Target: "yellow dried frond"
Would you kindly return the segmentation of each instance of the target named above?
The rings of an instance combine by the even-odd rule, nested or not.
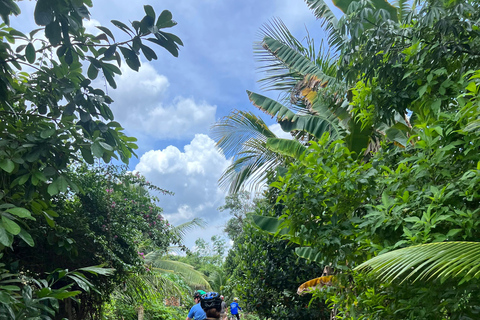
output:
[[[318,288],[321,288],[325,286],[331,286],[334,280],[334,276],[323,276],[308,281],[302,284],[297,290],[297,294],[301,295],[312,291]]]

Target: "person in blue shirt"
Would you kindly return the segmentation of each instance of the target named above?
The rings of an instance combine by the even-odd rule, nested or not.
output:
[[[190,310],[186,319],[187,320],[201,320],[206,319],[206,314],[203,310],[200,304],[200,299],[202,294],[205,294],[205,292],[200,290],[196,292],[195,291],[194,298],[195,304]]]
[[[240,319],[239,312],[239,310],[242,310],[238,303],[238,298],[235,297],[234,300],[235,301],[230,304],[230,311],[232,315],[233,316],[238,320]]]

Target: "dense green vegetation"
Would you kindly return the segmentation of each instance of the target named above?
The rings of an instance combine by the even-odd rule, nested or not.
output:
[[[261,61],[272,61],[267,67],[267,81],[271,88],[284,92],[285,99],[278,102],[249,91],[250,100],[260,109],[274,116],[285,131],[292,133],[293,141],[278,139],[267,130],[263,122],[251,114],[236,112],[216,125],[220,147],[237,155],[237,161],[225,172],[222,181],[232,192],[254,183],[262,184],[269,175],[276,181],[269,183],[270,193],[275,194],[273,207],[258,206],[253,220],[256,226],[275,236],[268,244],[288,240],[298,256],[328,268],[326,276],[318,280],[310,307],[320,310],[313,301],[326,303],[330,309],[330,316],[343,319],[477,319],[479,310],[478,281],[478,246],[474,243],[454,241],[476,241],[479,209],[477,180],[480,160],[478,156],[479,74],[480,35],[478,1],[416,1],[412,4],[400,1],[379,11],[384,2],[346,1],[337,4],[346,14],[338,21],[323,1],[305,1],[324,25],[332,55],[325,51],[313,56],[312,41],[304,48],[279,21],[269,28],[261,45]],[[255,272],[262,270],[263,264],[243,275],[236,274],[242,267],[233,268],[232,279],[255,278]],[[239,260],[253,257],[247,246],[237,239]],[[446,245],[412,247],[397,251],[391,250],[432,242]],[[392,253],[363,264],[361,269],[355,268],[370,258],[389,251]],[[251,301],[250,293],[239,290],[239,295]],[[264,315],[274,316],[272,308],[266,306]],[[243,146],[234,145],[236,135]],[[260,275],[254,283],[263,283]]]
[[[156,194],[169,192],[150,184],[140,175],[109,164],[114,158],[127,164],[136,147],[134,138],[126,136],[110,110],[112,101],[104,91],[91,85],[101,73],[113,89],[122,59],[133,71],[140,68],[139,54],[150,60],[158,58],[146,43],[155,43],[177,57],[180,38],[163,30],[176,25],[168,10],[158,15],[146,4],[144,17],[127,25],[114,20],[113,25],[129,39],[117,43],[111,30],[102,26],[100,36],[87,34],[82,21],[90,16],[91,0],[58,2],[37,0],[34,19],[45,31],[46,41],[34,31],[25,34],[10,27],[9,16],[21,14],[14,0],[0,0],[0,106],[0,319],[181,319],[192,305],[191,293],[197,289],[220,291],[228,301],[238,296],[246,319],[478,319],[480,311],[479,279],[480,149],[480,3],[476,0],[363,1],[333,1],[345,14],[338,20],[323,0],[305,0],[328,38],[318,49],[310,37],[303,42],[295,39],[279,19],[266,26],[256,52],[266,74],[262,81],[266,88],[281,92],[279,102],[252,91],[247,93],[254,106],[274,117],[291,139],[279,139],[255,113],[236,111],[213,126],[220,151],[235,159],[219,181],[230,193],[218,210],[232,215],[224,230],[233,243],[230,249],[225,238],[214,235],[209,242],[199,238],[191,250],[182,245],[186,230],[205,225],[199,219],[174,227],[164,219]],[[262,190],[253,200],[247,189]]]

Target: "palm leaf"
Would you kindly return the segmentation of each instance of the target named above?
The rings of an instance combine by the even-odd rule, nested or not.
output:
[[[306,76],[314,76],[322,81],[334,83],[336,79],[323,73],[319,67],[315,65],[316,64],[299,52],[293,49],[281,42],[273,38],[269,37],[265,37],[263,41],[263,47],[267,50],[273,55],[281,62],[292,72],[294,72],[303,78]]]
[[[461,279],[461,282],[480,277],[480,242],[439,242],[414,246],[392,251],[378,256],[363,263],[355,269],[370,272],[383,281],[392,281],[398,278],[402,278],[402,282],[409,279],[415,281],[423,279],[432,279],[437,278],[443,281],[449,278],[456,277]]]
[[[169,272],[181,275],[184,280],[192,287],[201,287],[205,288],[209,290],[211,289],[210,285],[205,275],[201,272],[196,270],[193,266],[183,262],[170,260],[156,257],[155,255],[147,254],[145,257],[145,261],[149,263],[153,266],[153,270],[160,272]]]
[[[309,8],[313,11],[315,16],[321,21],[321,27],[327,32],[327,36],[328,42],[331,48],[336,51],[343,42],[343,38],[338,29],[338,20],[328,6],[323,0],[305,0],[305,1]]]
[[[272,117],[276,117],[277,121],[286,120],[293,120],[295,117],[295,113],[280,103],[274,100],[259,94],[251,92],[247,90],[247,93],[251,102],[253,103],[253,105],[262,111],[272,116]]]
[[[294,121],[283,121],[279,122],[281,127],[285,132],[300,131],[308,133],[315,137],[316,139],[320,139],[325,132],[329,132],[332,140],[335,140],[342,137],[345,134],[339,126],[339,122],[336,118],[329,116],[322,115],[311,116],[313,115],[298,116]]]
[[[178,236],[180,240],[180,242],[184,242],[183,241],[188,232],[197,227],[204,228],[206,225],[206,221],[201,218],[196,217],[196,218],[174,227],[171,231]]]
[[[269,138],[266,144],[267,148],[274,152],[296,159],[298,159],[304,154],[307,149],[303,144],[296,140],[276,138]]]
[[[266,142],[267,137],[275,137],[263,120],[250,112],[240,111],[233,111],[231,114],[225,117],[213,125],[211,129],[212,138],[217,142],[217,147],[222,150],[226,157],[233,157],[235,156],[244,149],[243,143],[251,139],[258,139]]]
[[[294,71],[291,71],[287,65],[281,61],[280,62],[273,53],[265,48],[262,41],[254,43],[254,55],[257,61],[261,62],[263,65],[258,69],[264,71],[267,75],[267,77],[259,80],[265,90],[278,90],[288,92],[294,88],[297,82],[301,80],[303,76]],[[269,23],[264,25],[261,29],[261,33],[262,39],[271,38],[278,40],[290,48],[313,61],[315,60],[315,52],[313,46],[306,48],[294,37],[285,25],[280,19],[274,19]]]
[[[264,185],[267,177],[267,173],[279,164],[283,162],[283,157],[269,150],[266,146],[267,139],[277,137],[270,130],[263,120],[249,112],[238,111],[232,113],[221,121],[212,126],[212,136],[217,142],[217,147],[228,157],[235,157],[233,162],[224,172],[218,181],[221,188],[228,189],[230,193],[237,193],[242,187],[257,189]]]

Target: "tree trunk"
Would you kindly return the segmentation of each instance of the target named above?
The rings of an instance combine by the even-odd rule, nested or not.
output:
[[[138,320],[143,320],[144,318],[144,308],[143,306],[139,306],[137,310],[138,314]]]

